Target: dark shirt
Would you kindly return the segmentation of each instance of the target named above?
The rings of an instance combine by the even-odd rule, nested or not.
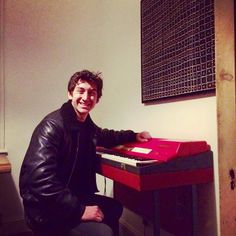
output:
[[[90,194],[94,192],[94,190],[91,185],[93,181],[91,179],[91,175],[94,171],[94,155],[92,151],[93,145],[91,136],[89,134],[89,128],[87,123],[86,120],[84,123],[80,122],[79,124],[80,130],[78,140],[79,138],[79,149],[78,154],[76,158],[77,160],[75,164],[73,175],[70,182],[70,187],[73,192],[77,195],[83,195]]]

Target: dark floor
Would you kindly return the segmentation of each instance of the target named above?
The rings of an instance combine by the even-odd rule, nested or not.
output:
[[[21,232],[23,233],[11,234],[6,236],[33,236],[33,233],[31,232]]]

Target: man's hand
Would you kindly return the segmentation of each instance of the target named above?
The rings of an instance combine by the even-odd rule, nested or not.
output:
[[[101,209],[97,206],[86,206],[84,213],[85,214],[83,214],[81,219],[84,221],[95,221],[100,222],[104,219],[104,215]]]
[[[150,139],[152,138],[149,132],[145,131],[142,132],[137,134],[136,136],[136,140],[139,142],[146,142]]]

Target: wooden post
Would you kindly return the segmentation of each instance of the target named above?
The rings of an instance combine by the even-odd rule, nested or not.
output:
[[[220,235],[225,236],[236,235],[236,113],[235,70],[235,33],[234,10],[234,0],[215,0],[215,13],[216,45],[216,86],[218,130],[218,147],[219,179],[220,223]]]
[[[0,0],[0,151],[5,148],[5,123],[5,116],[4,114],[5,110],[4,105],[5,107],[5,101],[4,82],[4,0]]]

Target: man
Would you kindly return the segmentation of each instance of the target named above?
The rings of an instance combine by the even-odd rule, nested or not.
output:
[[[94,124],[90,117],[89,113],[95,106],[101,97],[103,84],[100,73],[94,73],[84,70],[74,74],[70,79],[68,86],[68,96],[69,100],[63,104],[61,108],[47,115],[39,124],[34,131],[21,168],[20,177],[20,193],[22,197],[25,211],[26,222],[36,235],[52,236],[67,235],[105,236],[118,235],[118,222],[122,212],[122,207],[119,202],[111,198],[95,194],[97,192],[96,181],[96,146],[110,147],[127,142],[136,141],[144,142],[151,138],[148,132],[135,133],[129,130],[125,131],[118,131],[103,129]]]

